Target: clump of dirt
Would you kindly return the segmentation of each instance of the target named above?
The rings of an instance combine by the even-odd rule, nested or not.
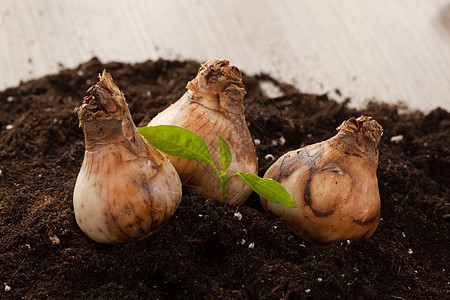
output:
[[[380,226],[371,239],[318,245],[306,242],[292,233],[282,221],[265,213],[256,193],[240,208],[185,193],[181,205],[174,216],[156,235],[137,243],[109,246],[96,243],[87,238],[78,227],[73,216],[72,195],[75,181],[83,159],[84,139],[76,114],[86,90],[97,81],[97,74],[106,67],[125,94],[136,125],[142,126],[184,93],[186,83],[195,76],[200,63],[192,61],[149,61],[138,64],[111,63],[103,64],[95,58],[77,68],[23,83],[0,93],[0,298],[100,298],[201,299],[206,298],[249,299],[347,298],[382,299],[446,298],[449,294],[449,223],[450,117],[447,111],[438,108],[427,114],[416,112],[401,113],[402,107],[373,102],[362,110],[350,109],[346,103],[338,103],[324,95],[302,94],[292,86],[278,82],[268,75],[243,76],[247,90],[245,113],[253,138],[262,141],[257,147],[261,177],[273,161],[267,154],[272,154],[275,159],[288,151],[329,138],[335,134],[335,129],[345,119],[363,114],[373,116],[385,129],[380,145],[379,184],[382,206]],[[273,99],[260,87],[269,85],[278,90]]]

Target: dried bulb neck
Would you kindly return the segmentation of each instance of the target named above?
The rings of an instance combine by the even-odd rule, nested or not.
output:
[[[118,118],[113,118],[104,120],[85,121],[87,122],[82,121],[80,122],[85,136],[85,143],[86,149],[90,149],[98,145],[111,144],[117,144],[129,139],[135,139],[135,137],[138,133],[136,129],[132,120],[127,118],[120,119]]]
[[[242,75],[239,69],[234,66],[229,66],[229,62],[226,60],[211,60],[202,64],[195,78],[189,82],[186,87],[190,96],[191,101],[197,102],[211,109],[218,109],[222,108],[230,113],[239,114],[243,112],[243,99],[245,95],[245,87],[242,81]]]
[[[358,118],[353,117],[343,122],[337,129],[339,132],[335,137],[365,153],[370,154],[378,154],[378,145],[380,140],[383,133],[383,130],[381,125],[371,117],[362,115]]]
[[[110,74],[105,71],[99,77],[99,82],[88,90],[89,95],[84,97],[82,106],[78,109],[78,115],[85,137],[86,149],[94,148],[97,145],[119,143],[128,139],[134,139],[139,134],[134,124],[127,104],[123,94],[120,90],[114,83]]]

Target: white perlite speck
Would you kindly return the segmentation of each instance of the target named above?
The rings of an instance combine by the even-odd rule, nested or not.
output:
[[[311,292],[311,289],[305,289],[305,293],[308,294]]]
[[[10,130],[14,128],[14,126],[10,124],[5,127],[7,128],[5,129]]]
[[[14,98],[13,96],[9,96],[8,98],[7,96],[7,102],[11,102],[15,99]]]
[[[399,135],[391,137],[390,141],[394,143],[398,143],[403,140],[404,136],[402,135]]]
[[[52,243],[52,244],[56,245],[54,244],[59,245],[60,243],[60,239],[55,235],[53,235],[49,237]]]
[[[410,247],[408,250],[408,254],[411,254],[409,255],[413,254],[413,251]]]
[[[242,239],[241,242],[242,246],[243,245],[246,243],[245,239]]]
[[[317,278],[318,283],[319,282],[322,282],[324,280],[321,278]]]
[[[234,212],[234,217],[238,219],[239,221],[242,220],[242,214],[240,212],[236,212],[235,214]]]
[[[11,287],[6,284],[5,283],[5,288],[4,288],[6,292],[10,291],[11,289]]]
[[[267,154],[265,157],[266,161],[267,160],[273,161],[275,159],[273,155],[271,154]]]
[[[286,140],[282,135],[279,139],[279,143],[282,147],[286,142]]]
[[[257,146],[261,144],[261,143],[260,139],[255,139],[253,140],[255,145],[256,146]]]
[[[254,249],[255,245],[255,243],[253,242],[249,244],[248,248],[250,249]]]

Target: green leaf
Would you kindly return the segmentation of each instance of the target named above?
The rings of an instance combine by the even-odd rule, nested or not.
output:
[[[219,144],[220,158],[223,172],[226,172],[232,161],[232,153],[228,144],[219,134],[218,136]]]
[[[199,161],[214,166],[211,154],[203,139],[195,133],[181,127],[170,125],[159,125],[157,126],[151,126],[138,128],[139,133],[153,146],[171,156]]]
[[[239,172],[235,174],[246,184],[254,191],[269,201],[289,208],[295,208],[296,206],[295,201],[282,185],[276,181],[272,179],[268,178],[261,178],[255,174]]]

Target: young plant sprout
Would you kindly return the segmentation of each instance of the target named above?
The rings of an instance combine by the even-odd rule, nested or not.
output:
[[[197,134],[189,130],[177,126],[169,125],[154,126],[138,128],[138,131],[156,148],[171,156],[197,161],[212,169],[217,176],[215,180],[221,185],[221,199],[225,202],[227,197],[226,192],[226,186],[231,178],[237,177],[251,189],[266,199],[283,206],[292,208],[296,206],[295,202],[282,185],[275,181],[267,178],[263,179],[252,173],[237,172],[227,175],[227,171],[232,162],[232,153],[228,144],[220,135],[218,136],[221,170],[219,170],[213,161],[212,156],[204,140]]]
[[[334,137],[322,142],[289,152],[282,156],[267,170],[264,177],[273,179],[281,183],[295,200],[296,207],[288,208],[271,202],[262,195],[261,199],[262,206],[269,212],[284,219],[289,226],[300,236],[306,240],[318,242],[327,242],[371,237],[380,222],[380,198],[376,173],[378,162],[378,152],[377,148],[382,134],[382,126],[370,117],[362,116],[358,118],[351,118],[345,121],[337,128],[339,132]]]
[[[187,92],[176,102],[153,118],[147,126],[166,125],[175,125],[192,131],[202,137],[211,152],[212,160],[217,166],[220,162],[219,147],[221,142],[217,138],[218,134],[227,140],[234,158],[225,169],[230,174],[240,171],[257,174],[258,164],[255,148],[248,129],[243,112],[243,102],[245,91],[241,73],[237,67],[229,65],[227,60],[211,60],[201,65],[196,77],[187,84]],[[221,199],[224,192],[215,177],[216,170],[196,161],[173,156],[167,155],[178,172],[184,184],[205,198],[211,198]],[[227,178],[226,193],[226,202],[235,205],[242,205],[253,191],[237,178],[223,175],[219,178]]]
[[[114,83],[110,74],[103,70],[98,83],[88,90],[89,95],[84,98],[83,103],[78,110],[78,115],[85,137],[85,151],[83,163],[76,182],[73,197],[73,202],[76,221],[86,235],[97,242],[109,244],[129,242],[145,238],[152,234],[163,225],[176,210],[181,200],[182,194],[182,188],[180,179],[175,169],[164,155],[148,143],[138,132],[134,124],[123,94]]]

